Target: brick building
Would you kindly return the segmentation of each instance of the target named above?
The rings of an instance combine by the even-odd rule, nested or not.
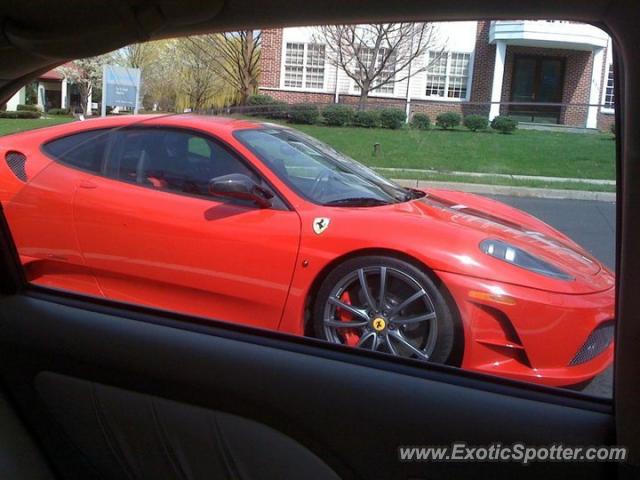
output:
[[[398,106],[406,109],[407,113],[424,112],[432,116],[445,111],[456,111],[462,114],[478,113],[492,118],[500,114],[513,116],[521,122],[561,125],[606,130],[614,120],[613,79],[611,40],[605,32],[593,26],[574,22],[517,20],[513,21],[446,22],[437,24],[438,40],[422,57],[415,60],[411,66],[414,75],[405,80],[406,72],[397,72],[398,80],[369,93],[369,104]],[[290,103],[358,103],[359,94],[355,82],[342,70],[329,63],[325,46],[319,39],[318,30],[312,27],[263,30],[260,92]]]

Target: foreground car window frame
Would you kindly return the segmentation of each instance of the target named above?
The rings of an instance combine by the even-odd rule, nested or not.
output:
[[[276,189],[276,191],[277,191],[277,190]]]
[[[616,345],[614,396],[620,444],[637,446],[640,408],[637,381],[640,366],[636,349],[630,339],[639,337],[640,327],[635,321],[640,304],[635,288],[640,277],[640,253],[636,252],[640,233],[636,220],[637,195],[640,173],[638,169],[638,138],[630,132],[636,132],[640,117],[638,113],[638,93],[624,91],[625,78],[636,79],[640,76],[638,65],[617,65],[615,76],[616,89],[617,163],[618,188],[617,217],[616,301],[618,323]],[[402,6],[407,17],[418,19],[435,12],[435,18],[450,19],[465,19],[471,16],[518,18],[537,17],[552,10],[552,15],[561,18],[596,22],[599,27],[611,26],[612,34],[620,41],[624,58],[634,58],[632,47],[638,43],[637,29],[629,2],[596,2],[581,5],[552,2],[516,5],[492,1],[488,3],[466,5],[470,9],[462,13],[451,8],[450,3],[442,2],[426,6],[418,1]],[[11,250],[11,237],[5,223],[0,236],[4,274],[1,279],[2,293],[48,296],[49,300],[69,302],[69,297],[51,290],[43,291],[25,284],[15,249]],[[273,23],[336,20],[336,14],[324,7],[315,10],[287,9],[283,16],[272,16],[267,20]],[[510,382],[512,389],[502,393],[516,396],[523,392],[533,399],[543,401],[560,401],[574,395],[570,391],[557,395],[546,388],[543,395],[535,396],[529,385]],[[361,7],[346,4],[341,21],[363,20]],[[210,24],[218,26],[231,18],[233,22],[237,22],[237,12],[230,8]],[[257,25],[264,13],[261,9],[247,12],[246,21]],[[129,306],[116,304],[111,307],[118,316],[124,316],[133,309]],[[27,77],[9,79],[2,92],[7,93]],[[84,309],[99,304],[90,299],[78,298],[76,303]],[[478,388],[483,389],[494,384],[491,378],[484,380],[480,378]],[[150,321],[159,321],[163,312],[149,311]],[[383,6],[370,15],[379,20],[384,15]],[[44,58],[35,66],[45,72],[43,65],[53,60]],[[295,343],[296,338],[283,341],[283,348]],[[384,370],[400,362],[385,362]],[[359,362],[361,357],[350,357],[353,363]],[[188,324],[179,324],[176,329],[188,328]],[[321,353],[327,352],[329,348],[318,348]],[[575,408],[587,408],[583,406],[576,403]],[[202,31],[205,27],[201,23],[198,28]],[[391,15],[397,15],[388,8]]]

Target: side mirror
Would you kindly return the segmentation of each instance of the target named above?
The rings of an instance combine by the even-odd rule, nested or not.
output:
[[[272,206],[271,199],[273,194],[260,186],[250,178],[243,174],[230,174],[211,179],[209,183],[209,193],[216,196],[228,198],[252,201],[257,204],[260,208],[268,208]]]

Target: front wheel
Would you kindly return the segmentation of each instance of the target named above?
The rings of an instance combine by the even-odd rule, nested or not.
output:
[[[313,329],[316,337],[335,343],[388,353],[394,355],[439,363],[449,363],[458,341],[454,321],[454,316],[439,288],[427,274],[409,262],[390,257],[370,256],[348,260],[333,270],[321,284],[313,309]]]

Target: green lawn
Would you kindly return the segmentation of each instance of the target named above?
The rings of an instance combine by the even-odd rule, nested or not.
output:
[[[355,159],[371,166],[382,167],[432,169],[446,171],[478,172],[600,179],[615,179],[615,142],[610,134],[594,134],[520,130],[511,135],[504,135],[493,132],[472,132],[464,130],[445,131],[439,130],[421,131],[405,129],[397,130],[331,127],[311,125],[295,125],[294,127],[327,143]],[[381,153],[377,156],[373,155],[374,143],[380,143]]]
[[[61,116],[62,117],[55,117],[36,119],[0,119],[0,135],[6,135],[22,131],[55,125],[68,122],[73,120],[73,118]]]

